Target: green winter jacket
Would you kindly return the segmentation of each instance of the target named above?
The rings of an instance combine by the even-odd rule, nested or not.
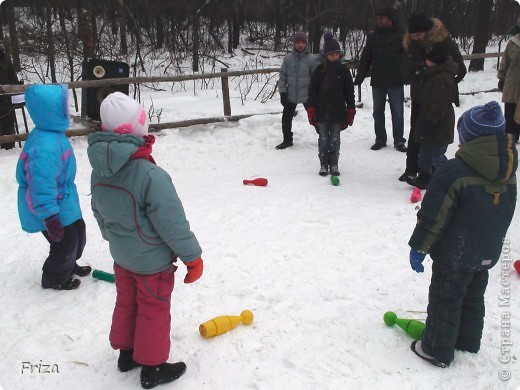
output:
[[[169,175],[161,168],[144,158],[129,159],[144,143],[143,138],[133,136],[99,132],[89,136],[87,154],[93,169],[91,177],[92,210],[100,228],[103,238],[109,242],[111,255],[116,263],[125,269],[138,274],[153,274],[166,269],[178,257],[185,263],[192,262],[201,256],[201,249],[195,236],[191,231],[180,200],[176,192]]]
[[[516,171],[518,164],[518,155],[513,137],[509,134],[480,137],[461,146],[454,158],[442,164],[435,172],[429,184],[418,215],[417,224],[408,244],[415,250],[429,254],[434,261],[454,270],[464,272],[473,272],[493,267],[499,259],[503,243],[513,216],[517,199]]]

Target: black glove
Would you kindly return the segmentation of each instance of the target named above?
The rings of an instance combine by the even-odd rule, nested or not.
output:
[[[287,95],[287,93],[280,93],[280,97],[281,105],[285,107],[285,106],[288,102]]]

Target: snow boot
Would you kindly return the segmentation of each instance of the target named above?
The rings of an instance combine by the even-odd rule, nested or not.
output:
[[[410,171],[406,171],[397,179],[402,182],[407,182],[407,177],[408,179],[408,180],[412,180],[416,178],[417,174],[416,173],[408,172]]]
[[[414,340],[411,345],[411,349],[416,355],[434,365],[441,368],[446,368],[450,366],[450,362],[443,362],[427,354],[422,350],[421,345],[421,341],[419,340]]]
[[[78,279],[74,279],[71,277],[62,283],[55,286],[41,286],[45,289],[46,289],[50,288],[56,290],[72,290],[78,288],[81,283],[82,282]]]
[[[160,384],[163,384],[171,382],[179,378],[186,370],[186,365],[184,362],[170,363],[167,362],[157,366],[143,366],[141,372],[140,378],[142,387],[146,389],[150,389],[155,387]]]
[[[72,273],[78,276],[83,277],[88,275],[91,273],[92,269],[90,266],[80,266],[76,264]]]
[[[328,164],[328,159],[324,156],[320,156],[320,166],[319,175],[322,176],[327,176],[328,174],[329,167]]]
[[[330,164],[329,166],[330,170],[330,174],[333,176],[339,176],[340,174],[338,167],[339,153],[340,152],[336,152],[332,153],[332,151],[329,155],[329,160]]]
[[[128,349],[130,350],[120,350],[120,352],[118,360],[118,369],[122,372],[126,372],[142,365],[133,360],[133,349]]]
[[[282,150],[289,147],[293,146],[293,141],[291,140],[284,140],[284,141],[275,147],[275,149],[280,150]]]
[[[424,173],[425,172],[420,172],[418,176],[413,178],[406,178],[406,182],[410,185],[418,188],[422,190],[426,189],[429,183],[431,177],[430,174]]]

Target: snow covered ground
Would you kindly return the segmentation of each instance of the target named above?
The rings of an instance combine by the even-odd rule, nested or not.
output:
[[[364,107],[358,110],[354,126],[343,132],[340,161],[341,183],[336,188],[318,174],[317,136],[301,106],[294,120],[295,146],[282,151],[273,149],[281,140],[281,114],[254,116],[236,123],[213,124],[158,132],[153,154],[158,164],[170,172],[192,227],[204,250],[205,271],[200,281],[190,286],[182,283],[186,268],[181,263],[172,301],[171,361],[184,360],[189,368],[183,377],[165,388],[191,389],[514,389],[520,386],[519,358],[520,354],[520,277],[513,270],[499,268],[511,264],[503,261],[491,272],[486,298],[486,319],[481,351],[477,354],[456,352],[452,367],[442,370],[422,361],[409,350],[412,339],[400,329],[385,326],[382,315],[390,309],[405,318],[425,319],[431,262],[428,257],[425,274],[417,274],[409,267],[407,242],[414,227],[418,206],[409,202],[411,187],[396,180],[404,168],[405,155],[389,147],[375,153],[369,149],[373,142],[371,89],[366,82],[363,88]],[[22,232],[17,216],[15,170],[20,148],[0,152],[0,177],[2,265],[0,269],[0,386],[6,389],[140,389],[139,370],[121,374],[116,368],[117,352],[110,348],[108,336],[115,297],[115,285],[86,276],[78,290],[59,292],[40,288],[41,267],[49,246],[42,235]],[[90,168],[86,153],[86,137],[72,138],[78,164],[76,182],[87,227],[87,243],[81,263],[110,272],[112,264],[107,243],[103,241],[90,208]],[[175,92],[141,92],[146,107],[152,96],[156,108],[163,108],[162,122],[223,115],[219,90]],[[198,325],[218,315],[238,315],[243,309],[251,309],[256,317],[250,326],[240,325],[227,334],[204,340],[198,333]],[[487,60],[486,71],[467,75],[460,87],[462,92],[486,90],[497,86],[493,60]],[[232,114],[282,111],[277,97],[264,105],[249,99],[242,106],[239,93],[232,92]],[[508,254],[514,259],[520,258],[520,212],[517,212],[509,231]],[[461,96],[461,107],[456,109],[457,116],[469,107],[501,98],[497,92]],[[244,186],[241,180],[264,176],[270,181],[267,187]],[[510,284],[510,293],[500,291],[505,282]],[[500,306],[500,297],[508,298],[509,306]],[[454,143],[447,153],[452,157],[458,145]],[[43,374],[45,364],[57,373]],[[508,324],[501,322],[504,315],[512,316]],[[410,112],[409,102],[406,107],[406,128]],[[508,372],[512,375],[507,381],[499,378]],[[39,366],[31,372],[27,365]]]

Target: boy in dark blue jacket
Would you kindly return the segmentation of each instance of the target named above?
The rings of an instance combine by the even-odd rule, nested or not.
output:
[[[433,259],[432,277],[429,291],[426,326],[422,340],[413,342],[411,348],[417,355],[433,364],[443,368],[449,366],[454,357],[454,349],[475,353],[479,351],[484,321],[484,295],[488,281],[488,270],[498,262],[514,212],[517,199],[516,172],[518,156],[513,137],[505,133],[505,121],[498,102],[491,102],[481,106],[477,106],[465,112],[460,118],[457,126],[461,145],[454,158],[441,165],[435,172],[429,185],[418,215],[417,224],[409,242],[411,248],[410,261],[413,271],[424,272],[422,263],[427,253]]]

